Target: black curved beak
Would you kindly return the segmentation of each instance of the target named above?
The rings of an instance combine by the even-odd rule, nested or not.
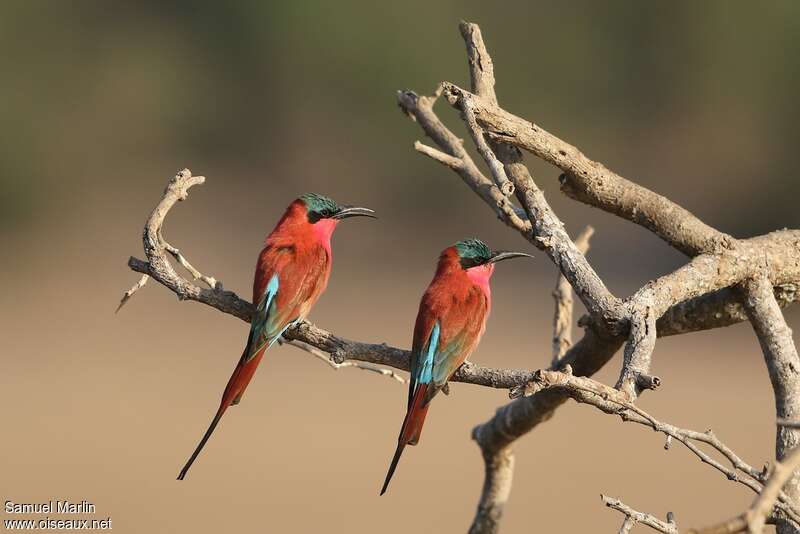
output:
[[[374,211],[368,208],[363,207],[343,206],[337,213],[331,216],[331,218],[339,220],[352,217],[365,216],[363,217],[377,218]]]
[[[496,251],[492,253],[492,257],[485,263],[496,263],[505,260],[520,257],[524,257],[533,258],[533,256],[528,254],[519,252],[501,251]]]

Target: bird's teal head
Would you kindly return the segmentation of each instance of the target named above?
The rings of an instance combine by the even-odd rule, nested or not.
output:
[[[493,251],[482,241],[476,238],[470,238],[458,242],[453,246],[458,254],[461,266],[466,270],[475,267],[485,265],[491,265],[497,262],[517,257],[533,257],[528,254],[519,252],[497,251]]]
[[[487,245],[481,240],[474,238],[470,238],[458,242],[454,245],[459,257],[461,265],[466,269],[472,267],[486,263],[491,257],[491,251]]]
[[[300,199],[305,205],[309,222],[313,224],[326,219],[337,221],[349,217],[363,216],[375,218],[374,211],[368,208],[340,205],[331,198],[315,193],[308,193],[301,196]]]

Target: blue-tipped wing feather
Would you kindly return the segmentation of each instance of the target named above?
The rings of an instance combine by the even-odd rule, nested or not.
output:
[[[281,335],[286,328],[285,325],[276,336],[274,321],[270,320],[275,316],[275,298],[279,289],[280,283],[278,274],[274,273],[266,287],[263,295],[256,309],[256,313],[251,322],[250,338],[251,342],[244,361],[248,361],[266,345],[269,346]]]

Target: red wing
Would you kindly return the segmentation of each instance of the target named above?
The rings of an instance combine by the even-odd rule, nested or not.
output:
[[[409,388],[409,404],[412,399],[423,369],[423,361],[428,355],[429,343],[433,344],[433,361],[427,363],[432,366],[430,379],[436,387],[430,391],[431,396],[446,383],[450,376],[464,361],[474,349],[483,333],[488,307],[487,297],[480,288],[471,285],[448,289],[439,285],[429,287],[422,299],[415,327],[411,359],[411,378]],[[436,340],[431,339],[434,331]]]
[[[433,370],[433,383],[439,386],[443,386],[449,378],[475,349],[484,331],[488,306],[486,295],[478,286],[472,286],[461,299],[451,299],[451,303],[440,319],[440,335]]]
[[[249,355],[254,355],[265,343],[270,344],[282,334],[289,324],[306,316],[325,288],[329,273],[329,259],[327,251],[321,246],[299,247],[292,244],[274,244],[268,243],[259,257],[254,284],[254,303],[259,304],[265,299],[271,299],[263,313],[254,317],[251,330],[260,334],[253,336],[254,346],[250,347]],[[273,275],[277,275],[277,280],[273,280]],[[274,296],[270,297],[270,292],[274,292]]]

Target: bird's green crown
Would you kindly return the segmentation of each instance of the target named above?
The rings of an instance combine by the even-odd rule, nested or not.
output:
[[[485,243],[476,238],[470,238],[458,242],[454,245],[461,261],[461,264],[465,269],[477,265],[483,264],[491,259],[491,251]]]
[[[340,206],[335,201],[328,197],[314,193],[308,193],[301,196],[300,199],[305,203],[309,217],[309,219],[316,219],[329,217],[335,214],[340,210]]]

